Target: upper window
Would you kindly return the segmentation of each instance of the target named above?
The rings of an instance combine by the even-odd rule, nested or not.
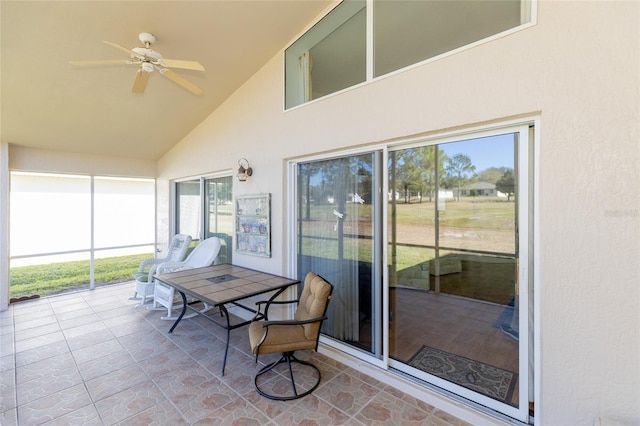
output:
[[[344,2],[334,9],[286,50],[285,56],[286,92],[286,107],[290,108],[365,81],[366,75],[366,2],[362,0],[350,0]]]
[[[380,76],[472,43],[521,25],[521,0],[473,0],[437,1],[377,0],[374,3],[374,45],[375,77]]]
[[[285,52],[285,107],[290,108],[338,91],[487,38],[530,21],[530,0],[438,0],[426,1],[404,0],[345,0],[289,47]],[[367,14],[372,14],[373,28],[367,28]]]

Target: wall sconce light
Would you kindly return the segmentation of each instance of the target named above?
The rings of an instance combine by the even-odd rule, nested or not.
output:
[[[239,167],[237,171],[237,177],[240,182],[243,182],[247,180],[247,177],[252,176],[253,171],[248,162],[245,158],[241,158],[238,162]]]

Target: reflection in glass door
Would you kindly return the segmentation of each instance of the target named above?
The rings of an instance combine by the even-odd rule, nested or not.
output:
[[[524,255],[522,264],[527,265],[527,222],[520,212],[520,203],[527,204],[527,183],[526,156],[518,156],[524,130],[519,132],[398,150],[389,153],[388,251],[389,275],[389,354],[392,366],[467,398],[526,421],[528,408],[527,371],[528,338],[526,321],[521,321],[528,313],[519,311],[526,294],[519,291],[519,258]]]
[[[222,177],[204,179],[204,195],[205,210],[204,220],[205,238],[214,237],[220,238],[222,244],[220,252],[215,261],[216,264],[225,263],[232,263],[232,256],[233,248],[232,239],[234,227],[233,222],[233,183],[232,176],[226,176]]]
[[[335,286],[328,313],[328,320],[323,323],[323,334],[363,351],[380,356],[381,349],[380,334],[380,268],[381,262],[379,251],[374,250],[379,232],[373,232],[379,226],[380,220],[374,206],[380,206],[379,191],[373,190],[380,187],[379,169],[380,153],[370,153],[355,156],[298,164],[296,169],[297,179],[296,203],[297,207],[297,274],[302,280],[308,271],[313,271],[324,277]]]

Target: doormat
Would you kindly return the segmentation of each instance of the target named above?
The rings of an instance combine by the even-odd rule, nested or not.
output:
[[[426,346],[424,346],[409,360],[409,365],[433,375],[502,402],[512,405],[511,399],[517,382],[518,374],[457,355]]]

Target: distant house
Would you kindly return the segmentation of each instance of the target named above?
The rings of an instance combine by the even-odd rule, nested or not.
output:
[[[506,194],[496,190],[496,185],[491,183],[485,182],[477,182],[461,188],[460,191],[460,197],[486,196],[494,196],[506,198],[508,194]],[[454,189],[453,193],[457,193],[457,189]]]

